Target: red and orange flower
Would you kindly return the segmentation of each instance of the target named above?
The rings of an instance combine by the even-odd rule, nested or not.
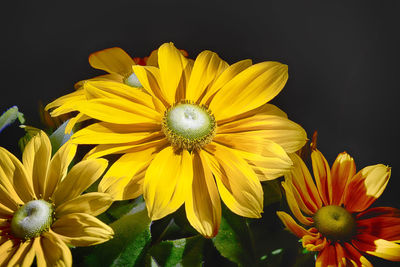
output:
[[[293,154],[294,169],[286,176],[283,185],[290,209],[300,223],[311,228],[306,229],[296,223],[292,217],[286,213],[281,211],[276,212],[288,230],[289,230],[302,240],[303,247],[310,251],[318,252],[315,266],[373,266],[364,256],[365,253],[393,261],[400,261],[400,210],[389,207],[382,207],[368,208],[382,194],[389,180],[391,168],[381,164],[366,167],[356,173],[356,168],[353,158],[345,152],[339,154],[331,169],[321,152],[314,148],[311,154],[315,182],[306,166],[299,156]]]

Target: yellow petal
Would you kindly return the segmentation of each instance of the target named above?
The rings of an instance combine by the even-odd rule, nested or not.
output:
[[[89,120],[90,119],[91,119],[90,117],[82,113],[78,113],[78,115],[74,117],[69,120],[66,127],[65,128],[65,133],[68,134],[73,130],[73,128],[77,123]]]
[[[76,246],[89,246],[99,244],[107,241],[112,238],[114,233],[111,227],[105,224],[95,217],[84,213],[73,213],[61,217],[54,222],[51,228],[58,236],[64,242],[71,245]]]
[[[345,192],[344,200],[344,204],[349,211],[356,212],[364,211],[366,209],[381,195],[386,187],[390,177],[391,173],[391,168],[382,164],[378,164],[376,165],[368,166],[359,171],[350,181],[347,186]]]
[[[260,182],[255,173],[245,160],[238,156],[232,151],[220,145],[213,143],[206,145],[205,149],[209,153],[204,153],[210,165],[209,165],[216,179],[218,190],[222,199],[228,208],[237,214],[246,217],[255,218],[259,218],[263,209],[263,191]]]
[[[18,245],[14,244],[18,242],[11,239],[9,239],[4,236],[2,236],[0,242],[0,266],[6,266],[6,264],[11,258],[14,254],[17,249],[18,249]]]
[[[179,153],[175,153],[174,149],[170,146],[159,152],[151,163],[146,172],[143,187],[143,195],[145,200],[149,215],[152,220],[157,220],[177,210],[184,202],[191,187],[193,177],[192,158],[188,151],[184,150]]]
[[[207,88],[211,82],[219,76],[221,72],[225,70],[229,66],[225,61],[221,60],[217,54],[210,51],[202,51],[197,57],[194,63],[193,69],[191,72],[191,74],[186,91],[186,99],[196,102],[203,93]]]
[[[218,233],[221,217],[221,206],[217,188],[208,162],[204,156],[201,150],[194,154],[193,161],[193,178],[192,187],[188,192],[185,204],[187,218],[192,226],[200,233],[204,236],[209,238],[214,236]]]
[[[245,159],[257,174],[261,181],[269,180],[277,178],[287,173],[292,168],[292,162],[282,147],[272,141],[264,139],[257,134],[253,134],[249,133],[219,134],[216,135],[213,141],[234,149],[236,154]]]
[[[224,134],[233,133],[239,133],[251,135],[258,135],[274,142],[283,147],[287,153],[291,153],[295,152],[305,145],[307,138],[305,130],[298,124],[293,122],[282,116],[266,115],[257,114],[253,116],[237,120],[218,126],[218,133]]]
[[[387,260],[396,261],[400,261],[400,244],[382,239],[376,237],[368,234],[361,233],[356,236],[353,240],[353,245],[359,250],[375,256],[380,257]]]
[[[212,84],[210,88],[207,91],[204,97],[202,98],[200,103],[208,106],[216,92],[221,89],[221,88],[238,74],[250,66],[251,66],[252,62],[251,60],[247,59],[248,60],[243,60],[231,65],[231,66],[227,67],[217,78]]]
[[[137,152],[124,154],[114,163],[106,173],[99,185],[99,191],[111,194],[115,200],[122,200],[134,198],[138,196],[142,193],[142,183],[141,170],[147,167],[155,155],[159,148],[155,146]]]
[[[99,145],[87,153],[85,157],[87,159],[103,157],[103,156],[111,154],[119,154],[133,152],[141,151],[141,150],[155,146],[160,147],[164,147],[169,144],[163,133],[159,133],[159,135],[155,136],[150,140],[141,144],[120,144],[122,145],[115,144],[111,144]]]
[[[39,267],[50,267],[54,266],[67,267],[72,267],[72,256],[70,250],[64,242],[55,234],[50,232],[45,232],[42,236],[38,238],[41,242],[35,245],[37,265]]]
[[[365,251],[369,254],[386,259],[392,261],[400,261],[400,245],[393,242],[390,242],[386,240],[380,239],[378,239],[374,241],[374,246],[375,244],[376,248],[374,251]]]
[[[45,110],[53,109],[54,108],[64,105],[64,104],[74,102],[86,100],[86,98],[85,94],[83,90],[78,90],[74,92],[63,96],[46,105]]]
[[[1,198],[0,197],[0,218],[8,218],[13,216],[14,212],[15,211],[11,209],[3,204],[1,204],[3,202]],[[13,205],[15,209],[16,210],[18,206],[17,206],[16,202],[15,205],[13,202]],[[0,189],[0,194],[4,194],[3,193]],[[9,198],[8,194],[6,197]]]
[[[158,50],[158,60],[160,72],[161,83],[161,90],[166,98],[166,101],[171,105],[176,102],[175,95],[178,90],[179,90],[178,85],[179,86],[183,77],[184,72],[186,68],[189,63],[188,59],[184,57],[180,51],[171,43],[164,43]]]
[[[217,121],[223,120],[246,112],[259,107],[266,103],[276,96],[283,89],[288,77],[287,70],[287,66],[276,62],[263,62],[250,67],[241,72],[219,90],[210,103],[209,107],[216,117]]]
[[[113,74],[108,74],[97,76],[96,77],[85,80],[80,81],[74,84],[74,88],[77,90],[82,89],[82,86],[88,81],[112,81],[122,83],[124,82],[124,76],[120,75],[121,74],[111,73]]]
[[[20,243],[18,249],[14,252],[12,257],[9,261],[7,265],[8,266],[30,267],[32,265],[35,255],[35,251],[33,247],[33,243],[35,239],[31,240],[28,240]]]
[[[48,199],[53,194],[56,187],[61,180],[66,176],[68,168],[70,164],[76,153],[77,146],[71,143],[72,142],[67,142],[55,153],[50,162],[47,178],[45,185],[43,197],[44,199]]]
[[[89,57],[89,62],[92,67],[98,69],[104,70],[110,73],[116,73],[122,75],[126,75],[130,73],[132,65],[136,65],[132,59],[125,51],[118,47],[114,47],[106,49],[93,53]]]
[[[327,161],[320,151],[314,150],[311,154],[312,163],[313,171],[316,183],[319,193],[324,205],[328,205],[332,204],[332,196],[333,194],[331,173],[329,165]]]
[[[4,148],[0,147],[0,203],[4,205],[9,209],[16,210],[19,204],[23,204],[24,202],[32,199],[34,195],[33,192],[32,185],[29,185],[31,182],[24,168],[18,159]]]
[[[161,123],[161,116],[158,112],[143,105],[126,100],[122,99],[95,99],[88,101],[84,102],[77,106],[77,110],[95,119],[111,123],[123,124],[144,123]]]
[[[112,197],[109,194],[96,192],[91,192],[79,196],[68,201],[63,203],[56,208],[56,217],[59,218],[65,215],[73,213],[85,213],[93,216],[97,216],[107,210],[111,205],[113,201]]]
[[[150,53],[150,54],[147,60],[146,64],[147,66],[151,66],[158,67],[158,49],[154,50]]]
[[[115,125],[107,123],[94,123],[82,129],[75,133],[72,137],[72,142],[78,144],[108,144],[137,143],[142,142],[159,134],[154,131],[155,130],[160,130],[160,126],[156,124],[153,124],[153,131],[149,131],[137,132],[137,126],[133,125],[122,125],[126,127],[121,127],[121,125]]]
[[[113,99],[123,99],[137,103],[145,106],[149,108],[154,109],[153,99],[150,95],[144,92],[139,89],[133,88],[125,84],[111,81],[89,81],[84,84],[84,89],[86,97],[89,100],[98,98]]]
[[[167,100],[167,97],[161,89],[161,80],[160,71],[158,68],[150,66],[141,66],[135,65],[137,66],[133,66],[133,72],[135,73],[143,87],[149,94],[153,96],[153,98],[159,101],[155,101],[155,105],[161,110],[163,109],[157,103],[162,103],[164,107],[169,107],[170,105]]]
[[[73,166],[65,178],[60,184],[57,188],[54,194],[54,201],[57,206],[65,202],[78,196],[99,178],[106,168],[108,164],[107,160],[103,159],[88,159],[80,162]]]
[[[77,111],[79,106],[87,102],[86,96],[84,99],[75,101],[67,102],[51,111],[50,114],[53,118],[54,117],[66,114],[72,112]]]
[[[27,172],[28,177],[31,177],[35,194],[38,198],[44,194],[45,183],[47,178],[48,168],[50,163],[51,153],[51,144],[49,139],[45,133],[41,131],[41,132],[32,138],[25,148],[23,154],[23,164]]]

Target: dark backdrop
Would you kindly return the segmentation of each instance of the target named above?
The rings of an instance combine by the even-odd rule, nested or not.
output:
[[[319,131],[319,148],[331,164],[338,153],[345,150],[355,158],[358,169],[368,165],[383,163],[392,166],[392,178],[378,204],[400,207],[398,190],[400,186],[399,127],[398,92],[400,4],[398,0],[388,1],[241,1],[158,1],[30,1],[18,1],[2,2],[0,54],[1,95],[0,112],[16,104],[25,115],[28,124],[40,127],[38,111],[39,100],[45,104],[64,94],[72,92],[74,82],[100,74],[89,66],[87,58],[91,52],[118,45],[133,56],[145,56],[164,42],[173,41],[177,47],[186,49],[192,58],[205,48],[214,51],[231,64],[246,57],[258,62],[268,60],[280,61],[289,65],[289,80],[285,88],[273,102],[286,111],[291,119],[301,124],[311,137],[313,130]],[[0,145],[18,154],[16,143],[24,132],[16,127],[9,127],[0,134]],[[377,261],[380,267],[384,261]]]

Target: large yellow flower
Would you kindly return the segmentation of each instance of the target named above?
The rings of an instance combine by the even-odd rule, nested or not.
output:
[[[311,228],[306,229],[296,223],[291,216],[284,212],[278,212],[278,216],[289,230],[301,239],[304,247],[310,251],[318,251],[316,266],[373,266],[361,253],[366,253],[394,261],[400,261],[400,245],[395,243],[400,243],[400,210],[388,207],[367,208],[383,193],[390,177],[390,168],[381,164],[365,167],[357,173],[353,158],[344,152],[338,155],[331,169],[321,152],[315,149],[312,153],[312,161],[315,183],[303,161],[297,155],[293,155],[294,169],[287,175],[283,186],[285,190],[288,203],[291,210],[299,222]]]
[[[294,152],[303,146],[306,140],[306,133],[299,125],[287,119],[286,114],[271,104],[265,104],[282,90],[288,78],[287,66],[276,62],[264,62],[253,65],[251,60],[244,60],[230,66],[213,52],[205,51],[199,54],[195,61],[189,60],[171,43],[166,43],[158,49],[158,67],[134,65],[132,69],[144,90],[138,90],[121,83],[102,81],[87,81],[82,88],[87,98],[73,109],[99,121],[77,132],[71,139],[78,144],[97,144],[95,148],[87,154],[87,158],[95,158],[110,154],[123,154],[112,166],[99,185],[99,190],[113,195],[116,200],[134,198],[143,193],[150,218],[154,220],[159,219],[175,211],[184,203],[188,220],[204,236],[211,237],[217,233],[221,218],[220,196],[229,209],[242,216],[254,218],[260,217],[263,209],[263,193],[260,181],[277,178],[291,169],[292,162],[287,153]],[[56,109],[56,115],[69,107],[67,103]]]
[[[51,144],[45,133],[40,132],[29,142],[24,151],[22,163],[5,149],[0,147],[0,266],[31,266],[36,255],[37,266],[72,266],[72,258],[71,253],[67,245],[78,246],[89,246],[104,242],[112,238],[113,232],[111,228],[94,217],[105,211],[112,203],[111,197],[105,193],[94,193],[80,194],[101,176],[107,165],[107,161],[103,159],[93,159],[83,161],[77,164],[67,173],[67,169],[76,152],[76,146],[68,143],[61,147],[51,159]]]

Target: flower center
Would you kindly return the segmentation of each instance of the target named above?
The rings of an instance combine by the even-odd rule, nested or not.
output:
[[[337,241],[339,240],[344,241],[348,240],[352,238],[356,231],[356,222],[353,216],[346,209],[339,206],[333,205],[328,205],[330,206],[325,206],[319,209],[314,216],[315,226],[321,234],[331,240]]]
[[[177,148],[190,150],[199,149],[205,145],[210,143],[215,134],[216,122],[214,117],[206,107],[193,104],[188,101],[183,101],[176,104],[167,110],[164,115],[162,126],[162,130],[171,144]]]
[[[23,239],[30,239],[41,235],[43,232],[48,231],[53,221],[53,205],[43,200],[32,200],[22,206],[15,212],[11,222],[11,231],[12,235],[18,238]]]
[[[124,79],[124,83],[132,87],[141,88],[143,87],[135,73],[133,73],[128,76],[128,77]]]

